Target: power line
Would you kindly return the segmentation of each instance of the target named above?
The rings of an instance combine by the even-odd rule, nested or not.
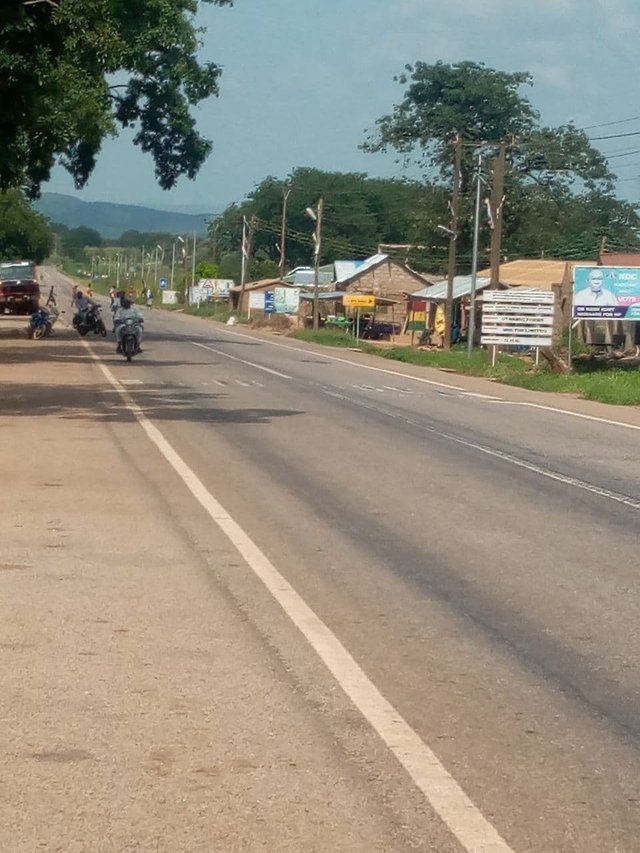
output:
[[[583,130],[599,129],[597,128],[612,126],[631,122],[640,120],[640,116],[635,116],[637,117],[632,117],[615,121],[611,121],[599,124],[584,127]]]
[[[589,141],[601,141],[620,138],[640,136],[640,131],[633,131],[624,133],[610,135],[598,137],[591,137]]]

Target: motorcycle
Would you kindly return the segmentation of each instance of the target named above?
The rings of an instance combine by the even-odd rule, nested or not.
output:
[[[74,317],[72,322],[73,326],[82,338],[90,332],[106,337],[107,333],[106,327],[102,319],[100,306],[95,306],[83,311],[79,311]]]
[[[28,337],[32,339],[41,339],[50,335],[52,328],[59,316],[60,312],[54,305],[47,307],[41,307],[35,312],[31,316],[30,322],[27,331]]]
[[[120,328],[117,333],[119,344],[119,350],[125,357],[128,362],[132,361],[133,356],[140,352],[140,344],[143,320],[132,317],[128,317],[119,324]]]

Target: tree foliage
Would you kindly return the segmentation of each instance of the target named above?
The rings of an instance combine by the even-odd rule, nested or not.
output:
[[[86,247],[98,248],[102,246],[102,239],[99,233],[95,229],[85,226],[81,226],[71,229],[66,229],[60,236],[60,246],[64,255],[71,258],[78,258],[84,255],[82,251]]]
[[[321,196],[324,200],[324,207],[321,261],[328,262],[338,258],[361,258],[374,254],[379,244],[403,244],[426,245],[428,250],[446,251],[445,244],[437,225],[447,220],[446,193],[443,188],[408,181],[370,178],[364,174],[329,172],[308,168],[297,168],[284,180],[269,176],[259,184],[249,198],[240,204],[230,206],[216,225],[218,244],[223,256],[223,268],[230,269],[231,259],[224,256],[234,252],[237,256],[234,264],[238,267],[243,217],[253,221],[253,254],[256,261],[271,261],[270,269],[277,275],[283,203],[283,187],[289,187],[286,245],[287,268],[312,264],[314,248],[312,236],[315,225],[305,212],[308,207],[314,208]],[[410,260],[419,267],[425,250],[409,251]],[[408,252],[403,251],[400,257],[405,258]]]
[[[197,131],[190,109],[211,95],[217,95],[220,68],[212,62],[198,62],[199,34],[193,20],[198,0],[43,0],[31,3],[9,2],[0,7],[0,78],[2,82],[3,108],[0,118],[0,188],[25,185],[34,197],[59,157],[80,188],[84,185],[92,172],[104,138],[123,126],[135,128],[135,144],[154,158],[157,179],[163,188],[171,188],[182,174],[193,178],[212,147]],[[229,5],[232,0],[202,0],[217,5]]]
[[[523,179],[561,189],[576,183],[601,191],[611,191],[613,176],[602,153],[592,146],[586,134],[571,124],[558,127],[541,127],[538,113],[521,91],[522,86],[532,86],[532,77],[526,72],[501,72],[476,62],[465,62],[454,64],[417,62],[414,66],[407,65],[405,73],[396,78],[406,89],[403,100],[377,122],[377,130],[371,134],[362,147],[369,152],[393,149],[406,156],[414,156],[424,165],[436,169],[442,178],[450,179],[453,158],[452,143],[458,135],[463,143],[463,188],[471,182],[475,152],[481,145],[488,151],[500,141],[509,141],[508,156],[513,172]]]
[[[491,183],[486,167],[497,152],[498,142],[507,142],[507,168],[504,209],[504,252],[509,256],[596,257],[601,239],[606,236],[611,244],[631,250],[638,248],[638,217],[634,207],[614,197],[614,176],[604,155],[594,147],[585,132],[571,124],[554,127],[541,126],[538,114],[521,88],[533,85],[528,72],[501,72],[475,62],[429,64],[418,62],[397,79],[406,89],[403,100],[377,122],[377,127],[362,147],[369,152],[392,149],[406,157],[416,158],[437,180],[445,184],[451,181],[454,140],[459,137],[463,144],[459,255],[463,268],[470,260],[475,161],[478,151],[484,155],[486,183]],[[489,243],[489,228],[483,224],[481,250]]]
[[[0,194],[0,258],[4,260],[32,260],[39,264],[51,253],[53,246],[53,234],[45,218],[33,210],[19,190],[11,190]]]

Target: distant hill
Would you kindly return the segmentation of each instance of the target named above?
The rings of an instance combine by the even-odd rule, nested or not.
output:
[[[111,239],[119,237],[124,231],[133,230],[144,232],[165,232],[175,234],[194,233],[203,234],[207,231],[205,221],[210,216],[204,213],[195,215],[161,210],[133,205],[116,204],[107,202],[86,202],[71,196],[55,193],[43,193],[40,199],[33,204],[36,210],[51,220],[73,228],[83,225],[97,230],[104,238]]]

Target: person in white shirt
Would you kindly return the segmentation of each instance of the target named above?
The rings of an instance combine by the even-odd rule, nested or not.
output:
[[[603,270],[595,268],[589,273],[588,282],[588,287],[578,291],[574,295],[574,305],[582,307],[591,307],[595,306],[608,307],[613,307],[618,305],[618,301],[614,293],[603,286],[604,282]]]

